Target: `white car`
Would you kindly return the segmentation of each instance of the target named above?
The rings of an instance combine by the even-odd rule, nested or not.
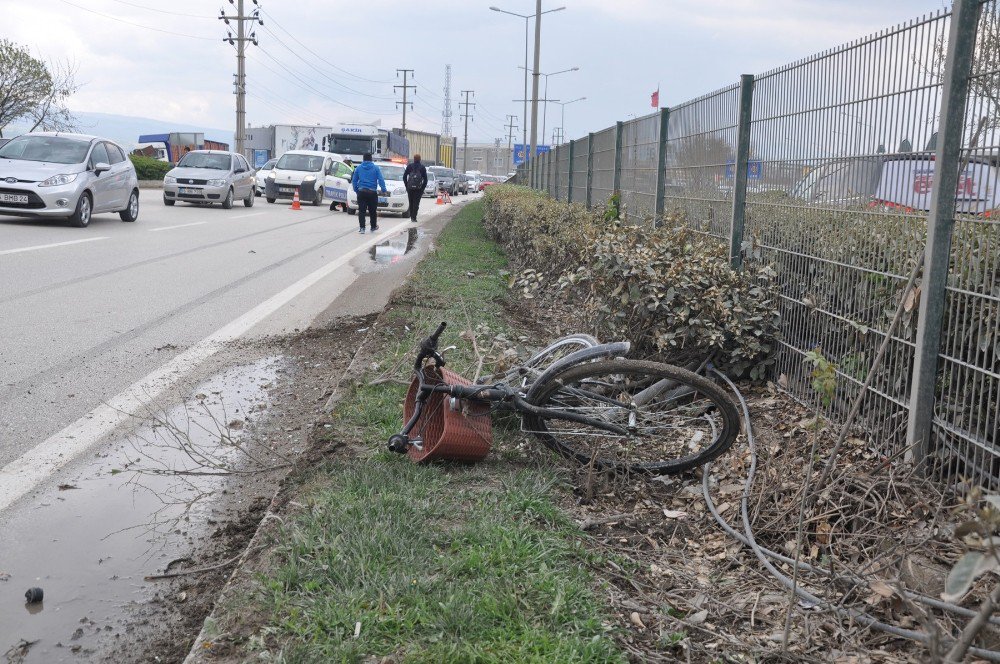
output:
[[[403,174],[405,166],[392,162],[383,161],[374,163],[381,169],[389,195],[385,197],[379,192],[378,207],[380,212],[404,215],[409,213],[409,201],[403,180]],[[351,186],[348,193],[348,214],[355,214],[358,209],[357,195]]]
[[[439,183],[434,172],[429,169],[427,171],[427,183],[422,196],[432,198],[436,197],[439,187]]]
[[[277,162],[277,159],[270,159],[258,170],[255,177],[256,183],[256,195],[260,196],[264,195],[265,187],[265,177],[274,167]]]
[[[292,199],[297,189],[302,203],[310,203],[316,206],[321,205],[328,191],[339,192],[346,192],[349,180],[345,177],[351,170],[339,155],[327,152],[311,150],[292,150],[284,153],[278,160],[273,169],[265,175],[264,186],[267,203],[273,203],[278,199]],[[333,200],[344,200],[332,195]]]

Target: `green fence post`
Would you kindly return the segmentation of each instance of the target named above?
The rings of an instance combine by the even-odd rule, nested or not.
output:
[[[615,154],[613,180],[613,192],[619,192],[621,188],[622,155],[623,133],[624,122],[618,121],[615,128]]]
[[[572,139],[569,143],[568,165],[567,192],[567,203],[572,203],[573,174],[574,144],[575,143]]]
[[[734,180],[733,203],[730,244],[730,259],[733,269],[740,269],[742,265],[742,248],[744,236],[748,166],[750,153],[750,131],[751,127],[754,80],[754,75],[745,74],[741,76],[740,87],[740,103],[738,119],[736,156],[734,166]]]
[[[916,339],[915,358],[910,392],[906,458],[919,464],[925,461],[931,450],[931,437],[937,388],[937,378],[948,274],[950,270],[952,234],[954,229],[957,189],[959,180],[969,83],[977,36],[979,0],[955,0],[953,8],[943,82],[939,119],[940,133],[937,142],[932,195],[930,205]]]
[[[654,229],[661,223],[664,212],[665,182],[667,154],[667,139],[670,108],[660,108],[660,114],[658,143],[657,152],[657,165],[654,210]]]
[[[594,150],[593,146],[594,140],[594,133],[588,133],[588,146],[587,169],[586,201],[586,205],[588,209],[592,207],[593,163]]]

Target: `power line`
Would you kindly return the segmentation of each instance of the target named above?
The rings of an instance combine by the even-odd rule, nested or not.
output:
[[[409,105],[412,110],[413,102],[407,102],[407,97],[408,91],[411,87],[416,92],[416,85],[407,85],[407,78],[409,74],[413,74],[415,70],[409,69],[396,69],[397,78],[400,72],[403,74],[403,85],[395,85],[393,90],[402,89],[403,98],[402,102],[396,102],[397,110],[402,103],[402,130],[406,131],[406,116],[407,106]]]
[[[378,110],[364,109],[356,107],[336,99],[317,89],[308,81],[279,61],[265,49],[261,48],[258,52],[266,56],[270,59],[287,74],[293,77],[307,89],[333,103],[358,112],[381,116],[390,116],[393,111],[389,110]],[[261,62],[257,62],[279,77],[283,75]]]
[[[375,99],[386,100],[394,99],[395,97],[383,95],[375,95],[363,92],[350,87],[339,81],[325,72],[323,68],[319,68],[319,73],[336,85],[351,93],[358,95]],[[316,64],[304,58],[298,51],[287,44],[275,33],[266,26],[264,26],[264,30],[273,37],[275,41],[304,63],[312,67]],[[324,64],[334,66],[328,61],[318,56]]]
[[[69,1],[70,0],[59,0],[63,3],[84,11],[121,23],[157,32],[194,39],[208,41],[215,41],[215,38],[199,36],[167,30],[153,27],[133,22],[102,12],[97,11]]]
[[[120,4],[158,13],[182,17],[212,20],[216,17],[207,15],[199,15],[172,11],[160,9],[126,1],[128,0],[112,0]]]
[[[293,40],[317,58],[323,59],[324,57],[311,49],[303,43],[291,32],[285,28],[275,19],[273,15],[268,12],[264,12],[268,19],[289,36]],[[332,63],[328,63],[333,68],[347,75],[362,81],[373,83],[391,83],[391,80],[379,80],[367,78],[353,73],[338,66]]]
[[[224,10],[220,12],[219,20],[222,20],[227,27],[227,37],[222,40],[236,47],[237,55],[237,72],[235,76],[236,114],[235,151],[240,154],[244,154],[245,148],[246,126],[246,73],[245,64],[247,43],[258,45],[255,31],[251,30],[248,35],[246,24],[263,23],[259,15],[260,10],[256,6],[248,15],[244,15],[244,0],[237,0],[235,4],[237,11],[236,16],[226,15]],[[236,36],[229,30],[230,20],[236,21]],[[253,4],[257,6],[257,0],[253,0]]]

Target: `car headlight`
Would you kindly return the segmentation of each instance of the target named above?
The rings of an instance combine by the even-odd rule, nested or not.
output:
[[[176,182],[176,178],[168,175],[164,177],[164,184],[175,184]]]
[[[405,194],[407,190],[403,187],[397,187],[392,191],[392,195],[396,196],[400,196]]]
[[[312,182],[316,180],[316,177],[312,175],[308,175],[303,178],[303,182]]]
[[[207,186],[220,187],[225,186],[229,183],[224,179],[212,179],[207,181]]]
[[[78,173],[73,173],[69,174],[61,174],[52,176],[40,183],[39,186],[44,187],[65,185],[74,182],[78,176]]]

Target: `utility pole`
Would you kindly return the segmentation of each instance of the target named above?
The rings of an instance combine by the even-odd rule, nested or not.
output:
[[[415,70],[409,69],[397,69],[396,71],[397,79],[401,72],[403,76],[403,85],[395,85],[393,90],[402,88],[403,92],[403,98],[402,102],[396,102],[396,108],[399,108],[400,104],[402,104],[402,123],[401,127],[404,132],[406,129],[406,115],[407,105],[409,105],[412,111],[412,102],[407,102],[407,95],[408,89],[416,89],[416,85],[407,85],[407,81],[408,75],[413,74]]]
[[[452,134],[451,118],[453,114],[452,109],[451,84],[451,65],[447,63],[445,72],[444,101],[442,112],[442,124],[441,135],[449,138]]]
[[[465,101],[458,104],[465,107],[464,113],[460,116],[464,119],[464,124],[463,161],[463,173],[467,172],[468,148],[468,123],[471,117],[469,110],[470,106],[475,107],[476,103],[469,103],[470,95],[474,95],[474,91],[470,90],[463,90],[459,93],[465,96]]]
[[[538,127],[537,119],[538,113],[538,102],[540,67],[540,50],[541,28],[542,6],[542,0],[536,0],[535,25],[534,62],[533,66],[531,124],[531,139],[530,150],[526,158],[533,160],[537,149]]]
[[[263,25],[260,15],[260,8],[258,0],[251,0],[254,7],[253,11],[247,16],[244,11],[244,0],[229,0],[230,4],[235,6],[237,12],[235,16],[226,14],[224,10],[220,10],[219,20],[223,21],[227,26],[231,26],[230,21],[236,21],[236,35],[234,36],[230,28],[227,28],[227,36],[222,39],[237,48],[237,72],[234,78],[236,101],[236,114],[235,151],[240,154],[244,154],[246,135],[246,105],[245,101],[246,91],[245,51],[247,42],[259,45],[254,31],[247,31],[246,22]]]
[[[518,128],[515,122],[518,119],[516,115],[507,115],[507,123],[505,126],[508,131],[508,149],[507,153],[509,161],[505,160],[507,166],[507,173],[512,170],[513,155],[512,150],[512,142],[514,134],[514,129]]]

